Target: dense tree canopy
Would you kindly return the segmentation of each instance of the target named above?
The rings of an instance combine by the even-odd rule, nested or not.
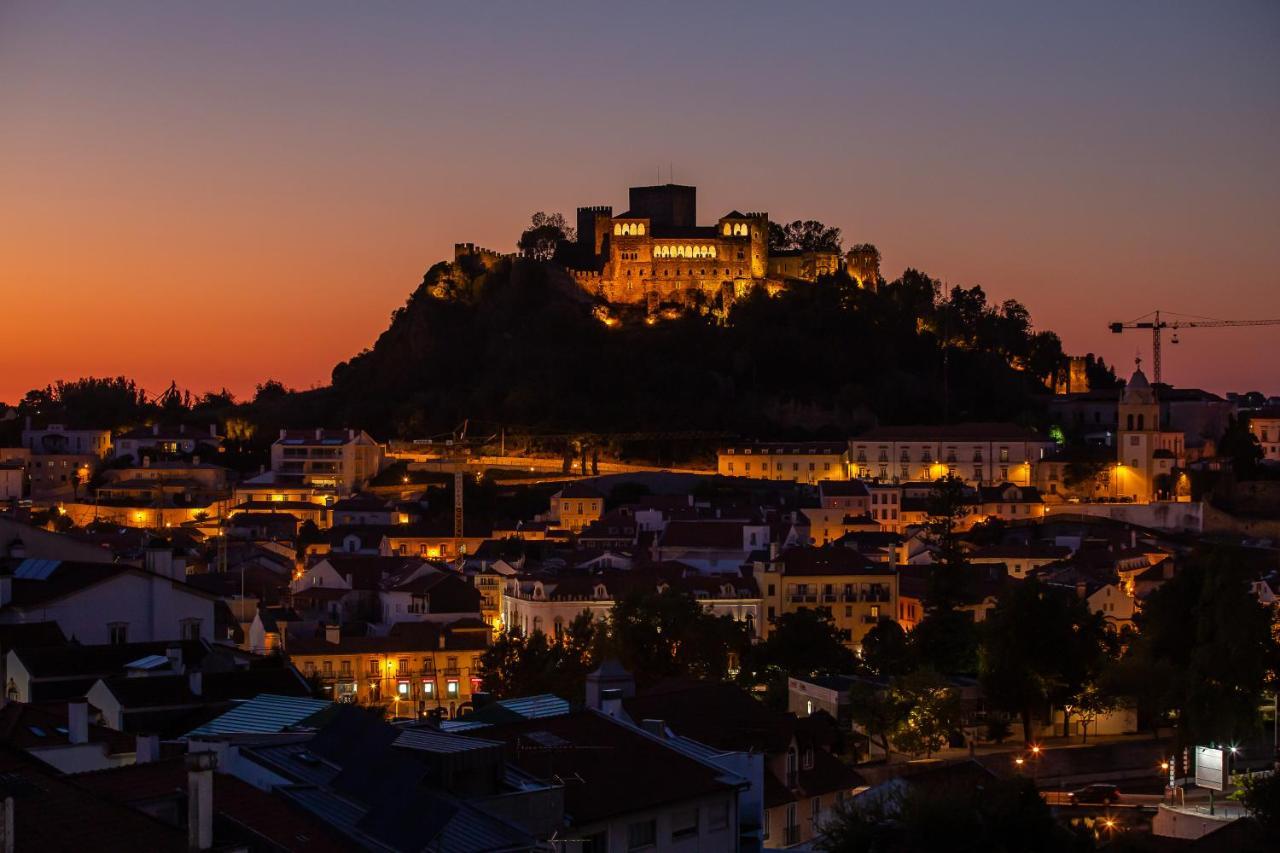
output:
[[[1111,637],[1100,614],[1091,612],[1086,602],[1071,590],[1048,587],[1033,578],[1008,587],[981,627],[980,666],[981,678],[988,701],[996,707],[1021,716],[1026,741],[1031,741],[1031,717],[1051,703],[1062,705],[1082,697],[1086,687],[1097,680],[1112,649]]]
[[[1148,597],[1138,618],[1139,631],[1122,665],[1128,670],[1147,673],[1137,684],[1148,710],[1175,716],[1181,744],[1240,741],[1259,726],[1258,710],[1268,681],[1280,670],[1280,656],[1269,611],[1259,603],[1250,586],[1251,574],[1247,564],[1228,551],[1200,552],[1181,565],[1177,574]]]

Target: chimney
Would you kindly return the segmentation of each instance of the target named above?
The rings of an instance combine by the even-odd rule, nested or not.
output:
[[[202,672],[198,670],[194,670],[187,673],[188,681],[188,686],[191,693],[196,696],[201,696],[203,687],[202,680]]]
[[[601,691],[600,696],[600,708],[601,712],[608,716],[615,718],[621,718],[623,715],[622,703],[623,697],[623,691],[619,688],[608,688]]]
[[[322,438],[323,432],[322,428],[315,428],[315,440],[321,440]]]
[[[188,831],[188,850],[197,851],[212,849],[213,844],[213,771],[217,763],[216,753],[206,752],[187,753],[185,761],[187,771]]]
[[[144,456],[142,460],[144,468],[149,468],[151,464],[151,458],[148,456]]]
[[[1082,599],[1087,597],[1087,585],[1085,581],[1078,581],[1076,584],[1076,589],[1078,597]]]
[[[136,749],[135,764],[151,763],[160,759],[160,740],[157,734],[139,734],[136,738]]]
[[[185,424],[180,424],[179,427],[179,433],[181,434],[185,434]]]
[[[14,836],[14,797],[10,794],[5,794],[3,801],[3,813],[0,817],[0,852],[5,853],[14,853],[16,848]]]
[[[641,724],[643,730],[650,734],[665,740],[666,736],[666,729],[664,721],[660,719],[644,719]]]
[[[325,637],[327,642],[336,645],[340,643],[341,637],[341,626],[338,624],[327,624],[325,627]]]
[[[283,427],[279,432],[279,439],[283,440],[286,436],[286,431]]]
[[[12,583],[13,579],[11,575],[7,575],[0,576],[0,606],[8,605],[12,599]],[[14,548],[10,547],[10,556],[15,556],[13,553]]]
[[[349,428],[347,431],[349,440],[354,441],[356,437],[355,434],[355,430]]]
[[[177,674],[182,674],[184,670],[183,656],[181,646],[174,645],[166,648],[165,655],[169,662],[170,668]]]
[[[159,432],[159,424],[153,424],[152,431],[154,436],[158,436]]]
[[[771,561],[775,561],[780,558],[781,548],[781,544],[778,542],[771,542],[769,546],[769,555]]]
[[[196,466],[200,465],[200,456],[197,454],[193,454],[192,460],[192,464]]]
[[[209,426],[209,433],[210,437],[217,438],[217,424],[212,422]]]
[[[84,699],[79,699],[68,702],[68,740],[73,744],[83,744],[88,743],[88,704]]]

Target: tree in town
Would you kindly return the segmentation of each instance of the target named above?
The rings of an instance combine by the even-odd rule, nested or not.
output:
[[[1088,727],[1096,722],[1098,718],[1116,709],[1119,705],[1119,699],[1105,690],[1095,681],[1090,681],[1082,687],[1064,708],[1067,714],[1072,712],[1081,725],[1082,743],[1087,743]]]
[[[1025,741],[1032,741],[1031,720],[1036,711],[1050,703],[1064,705],[1083,690],[1085,685],[1097,678],[1106,661],[1111,639],[1100,614],[1091,613],[1085,601],[1069,590],[1047,587],[1033,578],[1007,588],[981,627],[980,675],[989,703],[1021,717]]]
[[[851,719],[866,735],[871,745],[880,749],[888,759],[892,748],[890,736],[906,719],[910,706],[904,699],[902,694],[895,690],[887,683],[879,683],[869,680],[862,680],[852,686],[849,696],[849,711]]]
[[[814,844],[823,853],[883,853],[942,850],[963,852],[992,851],[999,853],[1034,850],[1043,853],[1063,853],[1082,849],[1071,832],[1059,825],[1032,782],[1026,778],[992,779],[979,785],[956,782],[925,785],[907,784],[893,793],[849,798],[836,808]]]
[[[968,490],[963,481],[951,473],[935,481],[927,501],[926,535],[934,552],[925,602],[926,613],[949,610],[962,603],[965,578],[970,566],[962,546],[961,530],[964,518],[971,512],[972,504]]]
[[[594,663],[592,651],[597,645],[597,626],[585,612],[571,622],[561,642],[549,638],[538,629],[526,636],[517,630],[501,633],[481,656],[480,665],[483,689],[500,698],[518,697],[544,693],[552,693],[572,700],[581,698],[584,691],[585,678]]]
[[[1274,773],[1265,776],[1251,774],[1244,777],[1238,797],[1252,816],[1261,826],[1264,831],[1280,839],[1280,774]]]
[[[1231,417],[1218,445],[1219,454],[1230,459],[1232,463],[1232,470],[1238,480],[1251,480],[1257,475],[1264,453],[1260,443],[1244,418]]]
[[[550,260],[555,253],[557,245],[562,241],[570,241],[576,238],[576,230],[569,226],[563,214],[538,211],[531,216],[531,225],[522,232],[517,245],[519,251],[527,256],[542,260]]]
[[[833,619],[823,611],[809,608],[802,608],[790,613],[785,613],[778,617],[767,640],[752,649],[753,655],[759,664],[776,666],[790,675],[805,676],[848,673],[856,668],[856,659],[849,647],[844,643]]]
[[[707,679],[727,678],[732,660],[740,660],[750,645],[745,625],[729,617],[720,617],[707,612],[695,598],[683,592],[668,589],[658,592],[636,592],[623,597],[614,604],[609,621],[609,646],[613,653],[634,675],[638,684],[651,684],[667,677],[686,676]]]
[[[863,637],[862,648],[862,656],[864,664],[878,675],[887,678],[903,675],[913,668],[912,653],[907,635],[899,623],[891,619],[883,618]]]
[[[959,694],[952,685],[936,672],[922,669],[896,680],[892,691],[907,710],[889,737],[896,747],[914,756],[922,754],[928,756],[947,745],[951,735],[961,727],[961,706]]]
[[[979,630],[970,613],[953,609],[939,609],[927,613],[909,635],[911,658],[919,664],[949,675],[973,674],[978,671]]]
[[[1164,678],[1156,698],[1162,712],[1176,714],[1179,745],[1239,741],[1255,731],[1260,723],[1258,711],[1270,678],[1280,669],[1280,649],[1273,634],[1271,612],[1259,602],[1252,589],[1253,573],[1248,563],[1228,549],[1199,550],[1183,561],[1176,574],[1148,597],[1136,619],[1139,631],[1124,660],[1133,667],[1158,667]]]

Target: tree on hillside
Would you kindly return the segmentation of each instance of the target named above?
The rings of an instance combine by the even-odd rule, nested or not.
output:
[[[842,240],[840,228],[827,226],[815,220],[798,220],[782,225],[769,222],[769,248],[771,252],[795,250],[806,251],[830,251],[839,252]]]
[[[1187,559],[1174,576],[1148,597],[1136,619],[1139,630],[1123,663],[1129,667],[1160,671],[1162,678],[1155,697],[1162,712],[1176,713],[1178,744],[1240,741],[1259,727],[1258,709],[1269,681],[1280,668],[1280,656],[1269,610],[1259,603],[1251,588],[1252,575],[1247,563],[1224,550],[1198,552]]]
[[[522,232],[517,245],[520,252],[527,256],[541,260],[550,260],[554,254],[557,246],[562,241],[573,241],[576,237],[576,229],[569,226],[564,216],[558,212],[550,214],[540,211],[532,214],[530,226]]]

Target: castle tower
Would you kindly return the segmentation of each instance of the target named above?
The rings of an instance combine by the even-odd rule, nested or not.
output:
[[[577,208],[577,239],[580,246],[585,247],[590,247],[590,252],[593,256],[598,257],[604,254],[604,243],[609,232],[612,215],[612,206],[587,206]]]
[[[1123,389],[1118,407],[1117,460],[1115,494],[1142,502],[1150,501],[1155,491],[1154,482],[1156,471],[1155,455],[1160,443],[1160,411],[1156,393],[1141,370],[1138,358],[1134,373]]]
[[[873,244],[864,243],[853,246],[846,254],[846,268],[850,276],[858,281],[859,285],[865,288],[876,289],[879,281],[881,256],[879,251]]]

